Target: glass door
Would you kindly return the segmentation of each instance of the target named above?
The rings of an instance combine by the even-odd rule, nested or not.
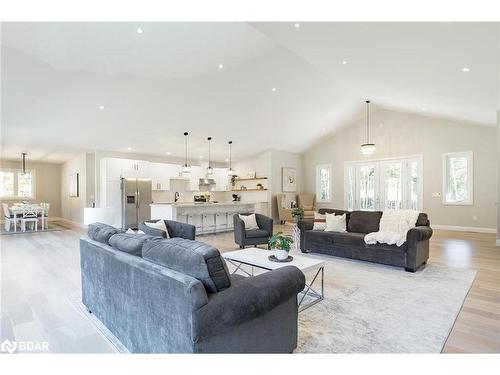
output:
[[[359,210],[366,210],[368,211],[377,210],[379,202],[378,195],[378,167],[377,163],[369,163],[365,164],[360,164],[356,167],[358,171],[357,176],[357,188],[356,199],[358,203]]]
[[[390,209],[403,209],[403,161],[398,160],[396,161],[386,161],[380,162],[380,167],[381,173],[380,177],[381,181],[381,210]]]

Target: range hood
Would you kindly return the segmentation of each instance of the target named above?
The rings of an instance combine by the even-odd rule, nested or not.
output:
[[[216,185],[216,181],[212,178],[200,178],[199,181],[199,185],[202,186],[207,186]]]

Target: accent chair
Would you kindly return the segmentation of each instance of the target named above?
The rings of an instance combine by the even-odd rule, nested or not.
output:
[[[288,207],[287,209],[286,200],[286,194],[281,193],[276,195],[277,204],[278,212],[279,219],[281,224],[283,224],[287,221],[293,221],[292,213],[293,209]]]
[[[255,229],[245,230],[245,224],[238,214],[233,215],[234,227],[234,231],[235,241],[242,249],[249,245],[268,244],[268,239],[272,236],[273,232],[273,219],[261,214],[255,214],[257,224],[259,228]],[[249,213],[241,214],[242,215],[251,215]]]
[[[315,206],[315,194],[309,193],[299,193],[298,196],[298,207],[302,208],[304,211],[304,219],[310,219],[314,218]]]

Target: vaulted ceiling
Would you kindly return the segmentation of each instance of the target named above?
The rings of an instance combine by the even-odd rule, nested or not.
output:
[[[233,139],[236,158],[242,158],[270,148],[301,153],[324,135],[358,116],[366,98],[370,98],[375,105],[474,122],[483,125],[495,125],[497,104],[498,24],[490,23],[113,23],[3,23],[2,28],[2,157],[15,157],[23,150],[29,150],[34,159],[61,161],[69,153],[99,149],[161,155],[183,156],[183,131],[189,131],[191,156],[207,155],[206,137],[213,137],[213,158],[224,161],[228,154],[227,141]]]

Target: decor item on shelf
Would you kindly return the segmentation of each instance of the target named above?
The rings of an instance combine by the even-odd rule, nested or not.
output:
[[[296,222],[303,219],[304,217],[304,209],[299,207],[297,207],[292,210],[292,216]]]
[[[261,183],[257,183],[259,184],[256,184],[256,188],[260,190],[263,190],[264,188],[264,187]]]
[[[232,198],[233,202],[237,202],[241,201],[241,196],[237,194],[232,194]]]
[[[275,256],[278,260],[282,261],[288,258],[288,253],[293,243],[292,237],[285,235],[284,236],[282,232],[278,232],[270,237],[268,241],[269,248],[275,252]]]
[[[296,170],[295,168],[291,168],[283,167],[282,170],[282,191],[285,192],[296,192]]]
[[[361,147],[361,152],[364,156],[368,156],[372,155],[375,151],[375,145],[374,143],[370,143],[369,138],[369,107],[370,101],[368,100],[366,101],[367,107],[367,117],[366,115],[367,121],[367,138],[366,143],[362,144]]]
[[[296,208],[297,206],[297,202],[295,201],[291,201],[290,204],[290,208]]]
[[[247,172],[246,177],[249,178],[256,178],[256,172],[254,171],[250,172]]]
[[[228,142],[229,146],[229,167],[227,171],[228,175],[231,176],[235,176],[234,170],[233,170],[231,165],[232,161],[232,141],[230,141]],[[231,179],[232,181],[234,180],[232,179]]]
[[[22,174],[25,175],[26,173],[26,158],[27,154],[26,152],[22,152],[21,155],[21,164]]]
[[[231,177],[231,184],[233,188],[234,189],[236,182],[238,176],[234,174],[232,174]]]
[[[245,185],[241,185],[240,190],[247,190],[247,187]]]
[[[211,137],[209,137],[207,138],[208,142],[208,147],[209,145],[208,152],[208,166],[206,170],[206,175],[209,176],[213,175],[213,169],[211,166]]]
[[[69,176],[69,196],[72,197],[79,197],[79,175],[78,173],[74,173]]]
[[[190,173],[190,169],[191,169],[188,163],[188,147],[187,138],[189,133],[188,132],[184,132],[185,140],[185,162],[182,166],[181,169],[182,173]]]

